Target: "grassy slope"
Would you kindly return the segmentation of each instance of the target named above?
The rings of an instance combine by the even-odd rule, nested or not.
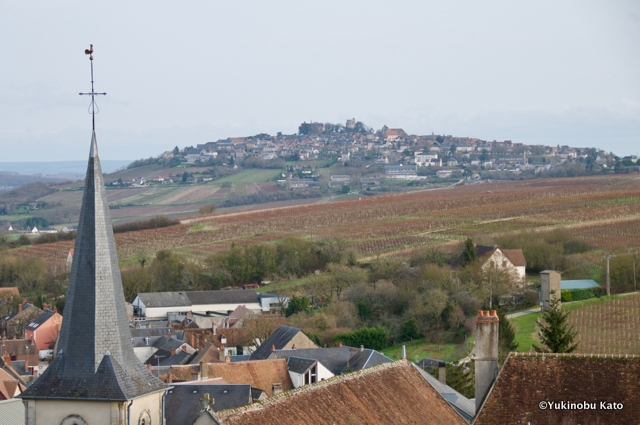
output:
[[[427,343],[422,340],[420,341],[409,342],[402,344],[398,344],[381,350],[384,355],[395,360],[402,357],[402,346],[406,346],[406,355],[409,360],[416,362],[425,357],[440,359],[446,361],[455,361],[466,356],[470,351],[473,346],[473,338],[468,338],[465,343],[457,344],[437,344]]]

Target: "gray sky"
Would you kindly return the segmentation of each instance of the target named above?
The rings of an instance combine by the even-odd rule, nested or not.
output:
[[[176,145],[181,147],[227,137],[279,132],[294,133],[301,121],[342,122],[353,117],[377,129],[383,126],[400,127],[413,134],[441,133],[518,142],[594,146],[623,155],[640,152],[640,1],[448,1],[444,2],[355,0],[341,1],[233,1],[193,0],[182,2],[136,0],[99,2],[68,0],[61,2],[4,1],[0,6],[0,161],[42,161],[86,159],[91,135],[87,98],[76,93],[90,90],[89,61],[82,51],[94,43],[96,90],[109,92],[98,101],[97,134],[102,159],[132,159],[157,155]]]

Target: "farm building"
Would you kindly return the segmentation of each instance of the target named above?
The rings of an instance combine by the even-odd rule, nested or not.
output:
[[[583,280],[567,280],[561,281],[561,290],[569,290],[584,289],[588,289],[601,288],[601,286],[595,281],[591,279],[585,279]]]
[[[543,304],[543,308],[548,308],[548,303],[551,298],[560,298],[564,291],[577,291],[586,289],[593,290],[599,289],[602,287],[595,281],[590,279],[576,280],[562,280],[560,274],[554,271],[543,271],[541,274],[541,285],[537,286],[539,297],[539,302]],[[552,296],[551,291],[555,291]],[[558,292],[558,285],[560,290]],[[591,296],[596,295],[592,293]]]
[[[239,306],[243,306],[250,310],[269,311],[273,305],[287,302],[287,300],[272,294],[258,293],[254,290],[220,290],[216,291],[195,291],[173,292],[139,293],[134,299],[132,303],[134,307],[134,315],[140,318],[155,319],[162,319],[167,318],[168,313],[188,313],[204,315],[227,315]]]

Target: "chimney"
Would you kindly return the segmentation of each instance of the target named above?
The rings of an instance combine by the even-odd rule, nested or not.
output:
[[[22,313],[23,309],[23,305],[21,302],[18,306],[18,314]]]
[[[150,363],[148,365],[147,363],[147,367],[149,371],[152,371],[152,366]]]
[[[167,375],[167,383],[171,384],[173,380],[171,372],[169,371]]]
[[[360,345],[360,352],[363,352],[364,350],[364,345]]]
[[[444,362],[439,362],[438,373],[438,380],[443,383],[446,384],[446,363]]]
[[[43,303],[43,307],[42,310],[47,310],[49,306],[48,307],[48,303]]]
[[[225,356],[225,361],[226,363],[230,363],[231,361],[230,356]]]
[[[11,366],[11,356],[9,355],[5,355],[4,360],[5,364],[9,366]]]
[[[53,313],[56,314],[58,313],[57,308],[57,307],[55,304],[53,307]]]
[[[340,343],[339,341],[338,347],[342,348],[341,347],[343,346],[341,341]]]
[[[272,344],[271,350],[272,352],[276,350],[276,349],[275,345]]]
[[[291,349],[294,350],[296,350],[296,346],[297,345],[293,344]]]
[[[195,345],[195,339],[194,335],[191,335],[190,340],[190,344],[192,348],[196,348]]]
[[[282,393],[282,384],[280,383],[274,383],[272,387],[272,396],[278,395],[278,394]]]
[[[177,349],[173,348],[171,350],[171,356],[175,356],[176,354],[176,350]]]
[[[222,344],[219,350],[219,360],[221,361],[225,361],[225,346],[223,345]]]
[[[497,316],[496,310],[487,311],[479,310],[475,321],[475,399],[476,411],[479,411],[482,404],[497,375],[498,369],[498,338],[499,320]]]
[[[24,370],[26,372],[30,371],[29,370],[28,361],[28,357],[25,357]]]
[[[540,273],[541,283],[541,290],[540,294],[541,298],[539,301],[542,303],[542,310],[546,310],[549,309],[549,301],[555,299],[559,299],[561,296],[561,276],[558,272],[550,270],[546,270]],[[551,291],[555,291],[552,296]]]
[[[200,362],[200,371],[202,380],[208,379],[208,367],[207,363],[203,360],[201,361]]]
[[[404,344],[402,347],[402,358],[405,359],[406,359],[406,347]]]

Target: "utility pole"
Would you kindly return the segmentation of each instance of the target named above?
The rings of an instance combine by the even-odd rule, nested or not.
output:
[[[489,306],[489,310],[492,310],[492,274],[493,274],[491,269],[490,276],[490,293]]]
[[[633,275],[634,287],[634,291],[637,292],[636,273],[636,265],[637,255],[637,251],[633,251],[633,258],[632,256],[633,264]],[[631,254],[631,249],[629,249],[629,253]]]
[[[606,269],[606,294],[607,296],[611,295],[610,292],[610,258],[612,258],[616,256],[612,254],[606,254],[602,257],[605,258],[607,262]]]

